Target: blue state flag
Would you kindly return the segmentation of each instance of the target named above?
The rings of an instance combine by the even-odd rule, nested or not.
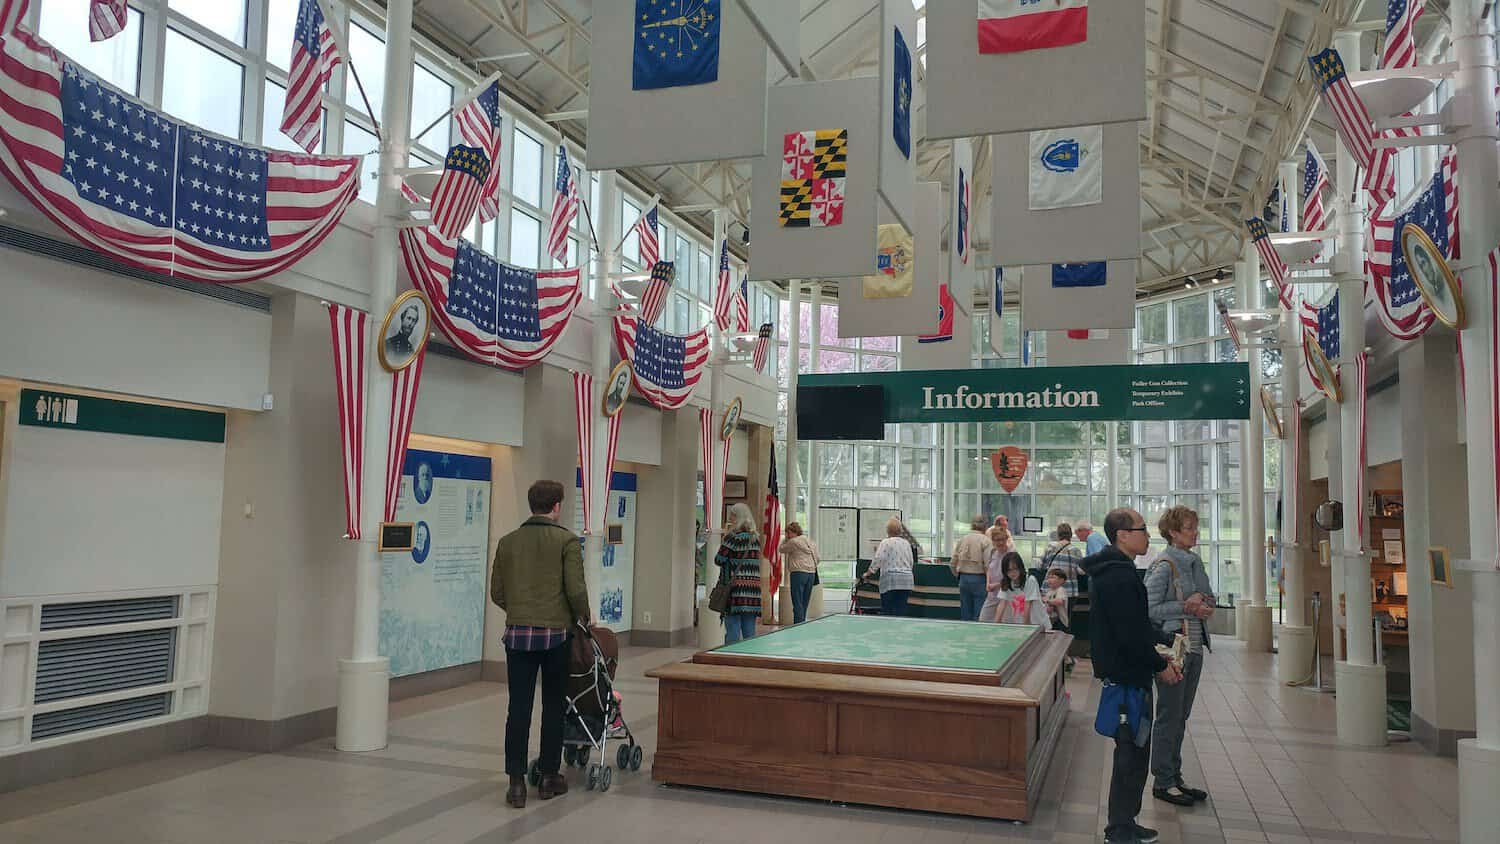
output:
[[[1000,267],[994,267],[994,289],[992,303],[995,317],[1003,317],[1003,269]]]
[[[894,84],[893,131],[895,142],[905,158],[911,159],[911,111],[912,89],[912,68],[911,55],[900,28],[894,28]]]
[[[717,81],[719,69],[721,0],[635,0],[633,68],[633,90],[656,89],[703,84]]]
[[[1101,262],[1052,264],[1052,287],[1057,288],[1097,287],[1106,285],[1107,267],[1106,262]]]

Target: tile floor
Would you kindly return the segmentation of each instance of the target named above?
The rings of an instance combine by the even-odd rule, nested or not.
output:
[[[149,842],[165,844],[307,842],[400,844],[594,842],[605,844],[672,844],[799,841],[896,842],[914,844],[1002,841],[1092,842],[1101,838],[1110,744],[1091,732],[1093,691],[1084,662],[1070,683],[1074,709],[1046,781],[1040,813],[1027,825],[652,785],[649,776],[650,754],[655,744],[655,685],[642,672],[690,653],[633,648],[622,653],[620,684],[628,716],[648,755],[640,773],[617,773],[612,790],[602,795],[576,787],[565,797],[545,803],[533,798],[522,812],[504,807],[501,744],[505,686],[477,684],[393,705],[389,748],[369,754],[339,754],[328,739],[265,756],[207,748],[76,779],[0,796],[0,843]],[[1210,803],[1186,810],[1147,799],[1141,822],[1160,829],[1165,842],[1443,842],[1457,839],[1456,765],[1407,742],[1374,751],[1340,747],[1335,737],[1333,697],[1277,686],[1272,656],[1251,654],[1231,640],[1210,656],[1184,755],[1188,778],[1213,792]]]

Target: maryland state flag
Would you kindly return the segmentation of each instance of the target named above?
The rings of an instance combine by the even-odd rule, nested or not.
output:
[[[779,222],[782,227],[822,227],[840,225],[843,217],[848,139],[847,129],[825,129],[784,134],[783,159],[780,187]]]
[[[1006,446],[991,454],[990,459],[993,471],[998,481],[1007,494],[1014,493],[1024,477],[1029,461],[1028,453],[1016,446]]]

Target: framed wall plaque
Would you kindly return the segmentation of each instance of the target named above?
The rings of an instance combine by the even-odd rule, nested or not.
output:
[[[601,411],[604,416],[609,417],[614,416],[622,411],[629,397],[629,390],[633,375],[633,369],[631,363],[627,360],[620,360],[611,371],[607,379],[602,399]]]
[[[389,522],[380,524],[378,542],[378,552],[408,552],[413,550],[415,543],[415,523],[407,522],[396,523]]]
[[[1261,386],[1260,400],[1267,419],[1277,439],[1284,439],[1284,430],[1281,416],[1271,389],[1267,386]]]
[[[1449,557],[1449,551],[1446,547],[1434,546],[1428,548],[1427,552],[1431,568],[1431,581],[1435,584],[1439,584],[1451,588],[1453,584],[1453,579],[1451,561]]]
[[[1342,401],[1341,387],[1338,373],[1312,335],[1304,333],[1303,344],[1303,349],[1309,363],[1322,385],[1322,391],[1331,401],[1338,402]]]
[[[1408,269],[1420,294],[1437,319],[1454,330],[1462,330],[1466,321],[1462,294],[1457,278],[1441,252],[1426,231],[1414,223],[1406,223],[1401,232],[1401,245]]]

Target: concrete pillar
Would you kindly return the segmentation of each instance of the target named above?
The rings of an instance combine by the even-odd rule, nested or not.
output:
[[[785,451],[781,459],[786,469],[782,474],[783,508],[787,522],[797,520],[797,497],[799,486],[797,452],[798,448],[797,425],[797,380],[800,366],[801,280],[789,280],[789,326],[787,370],[788,374],[786,434]],[[781,603],[779,615],[782,624],[790,625],[794,618],[790,589],[790,573],[783,562],[783,585],[777,600]],[[817,541],[814,521],[810,512],[802,526],[806,535]]]
[[[661,465],[642,473],[642,486],[638,501],[639,524],[647,529],[637,530],[634,593],[634,619],[631,644],[655,647],[675,647],[694,642],[695,568],[694,516],[699,455],[699,428],[696,408],[662,412],[661,423]],[[698,621],[703,625],[722,632],[717,616],[705,608]],[[710,576],[716,572],[710,561]]]
[[[1343,548],[1343,532],[1333,532],[1327,536],[1330,547],[1329,582],[1329,593],[1324,596],[1323,614],[1331,619],[1332,653],[1336,664],[1345,658],[1345,643],[1347,627],[1345,592],[1342,574],[1345,567],[1341,555]],[[1325,464],[1328,469],[1328,499],[1335,501],[1344,501],[1346,497],[1342,474],[1340,470],[1343,447],[1340,433],[1343,405],[1324,399],[1326,437]]]
[[[1313,658],[1314,634],[1308,622],[1308,591],[1306,587],[1306,568],[1315,557],[1316,549],[1302,537],[1303,507],[1299,485],[1304,461],[1300,446],[1301,414],[1299,395],[1300,372],[1302,367],[1301,330],[1294,313],[1284,310],[1281,315],[1278,337],[1282,346],[1282,404],[1281,411],[1284,433],[1282,448],[1282,524],[1280,541],[1283,593],[1284,621],[1277,632],[1278,652],[1277,668],[1279,681],[1285,683],[1302,681],[1311,672]]]
[[[1455,421],[1458,417],[1458,370],[1451,331],[1436,327],[1399,351],[1405,551],[1407,566],[1409,641],[1412,678],[1412,736],[1432,752],[1454,757],[1458,739],[1474,734],[1473,623],[1468,592],[1455,575],[1456,589],[1431,583],[1425,549],[1431,546],[1446,546],[1454,558],[1468,558],[1468,511],[1467,507],[1465,449],[1458,441]]]
[[[810,366],[813,373],[818,373],[820,361],[821,311],[822,298],[819,282],[813,282],[810,286],[811,323],[810,330]],[[813,440],[810,444],[810,455],[807,499],[810,521],[816,522],[819,503],[819,459],[820,443]]]
[[[1337,185],[1342,209],[1338,220],[1339,250],[1335,260],[1335,277],[1339,286],[1341,350],[1339,371],[1346,407],[1339,420],[1343,459],[1339,465],[1342,479],[1345,525],[1342,535],[1341,559],[1347,623],[1345,660],[1336,664],[1338,736],[1342,742],[1364,746],[1381,746],[1387,743],[1386,712],[1386,672],[1383,665],[1375,665],[1372,598],[1370,584],[1370,558],[1359,538],[1361,524],[1367,523],[1365,502],[1356,495],[1367,486],[1361,482],[1367,472],[1358,449],[1360,417],[1355,408],[1359,399],[1355,361],[1365,350],[1363,271],[1365,212],[1365,192],[1356,186],[1356,166],[1348,150],[1340,146],[1337,157]],[[1360,32],[1336,33],[1334,43],[1350,70],[1357,70],[1360,53]]]
[[[1459,743],[1460,839],[1467,844],[1493,840],[1500,821],[1500,695],[1500,573],[1497,568],[1496,434],[1492,417],[1496,377],[1493,347],[1496,329],[1495,292],[1488,277],[1486,257],[1495,246],[1500,224],[1499,164],[1496,154],[1496,101],[1493,89],[1496,71],[1494,28],[1485,0],[1454,0],[1449,9],[1457,63],[1456,86],[1460,214],[1463,288],[1468,320],[1461,337],[1465,364],[1465,426],[1469,472],[1467,485],[1474,635],[1476,738]]]
[[[1266,594],[1264,459],[1264,413],[1259,397],[1263,375],[1260,349],[1246,349],[1246,358],[1249,364],[1249,415],[1242,430],[1242,496],[1244,563],[1246,571],[1246,599],[1236,609],[1236,631],[1253,652],[1269,653],[1272,648],[1271,611]],[[1257,310],[1262,302],[1259,253],[1248,239],[1243,246],[1240,300],[1246,309]]]
[[[364,450],[365,460],[362,503],[364,517],[354,579],[355,610],[352,656],[339,662],[339,699],[336,744],[341,751],[369,751],[386,747],[390,660],[379,655],[380,563],[377,545],[387,483],[386,460],[389,443],[391,375],[370,354]],[[373,231],[370,314],[376,329],[397,296],[398,228],[405,202],[401,194],[402,179],[396,169],[408,166],[410,123],[410,94],[413,70],[412,0],[392,0],[387,5],[381,142],[375,226]]]

